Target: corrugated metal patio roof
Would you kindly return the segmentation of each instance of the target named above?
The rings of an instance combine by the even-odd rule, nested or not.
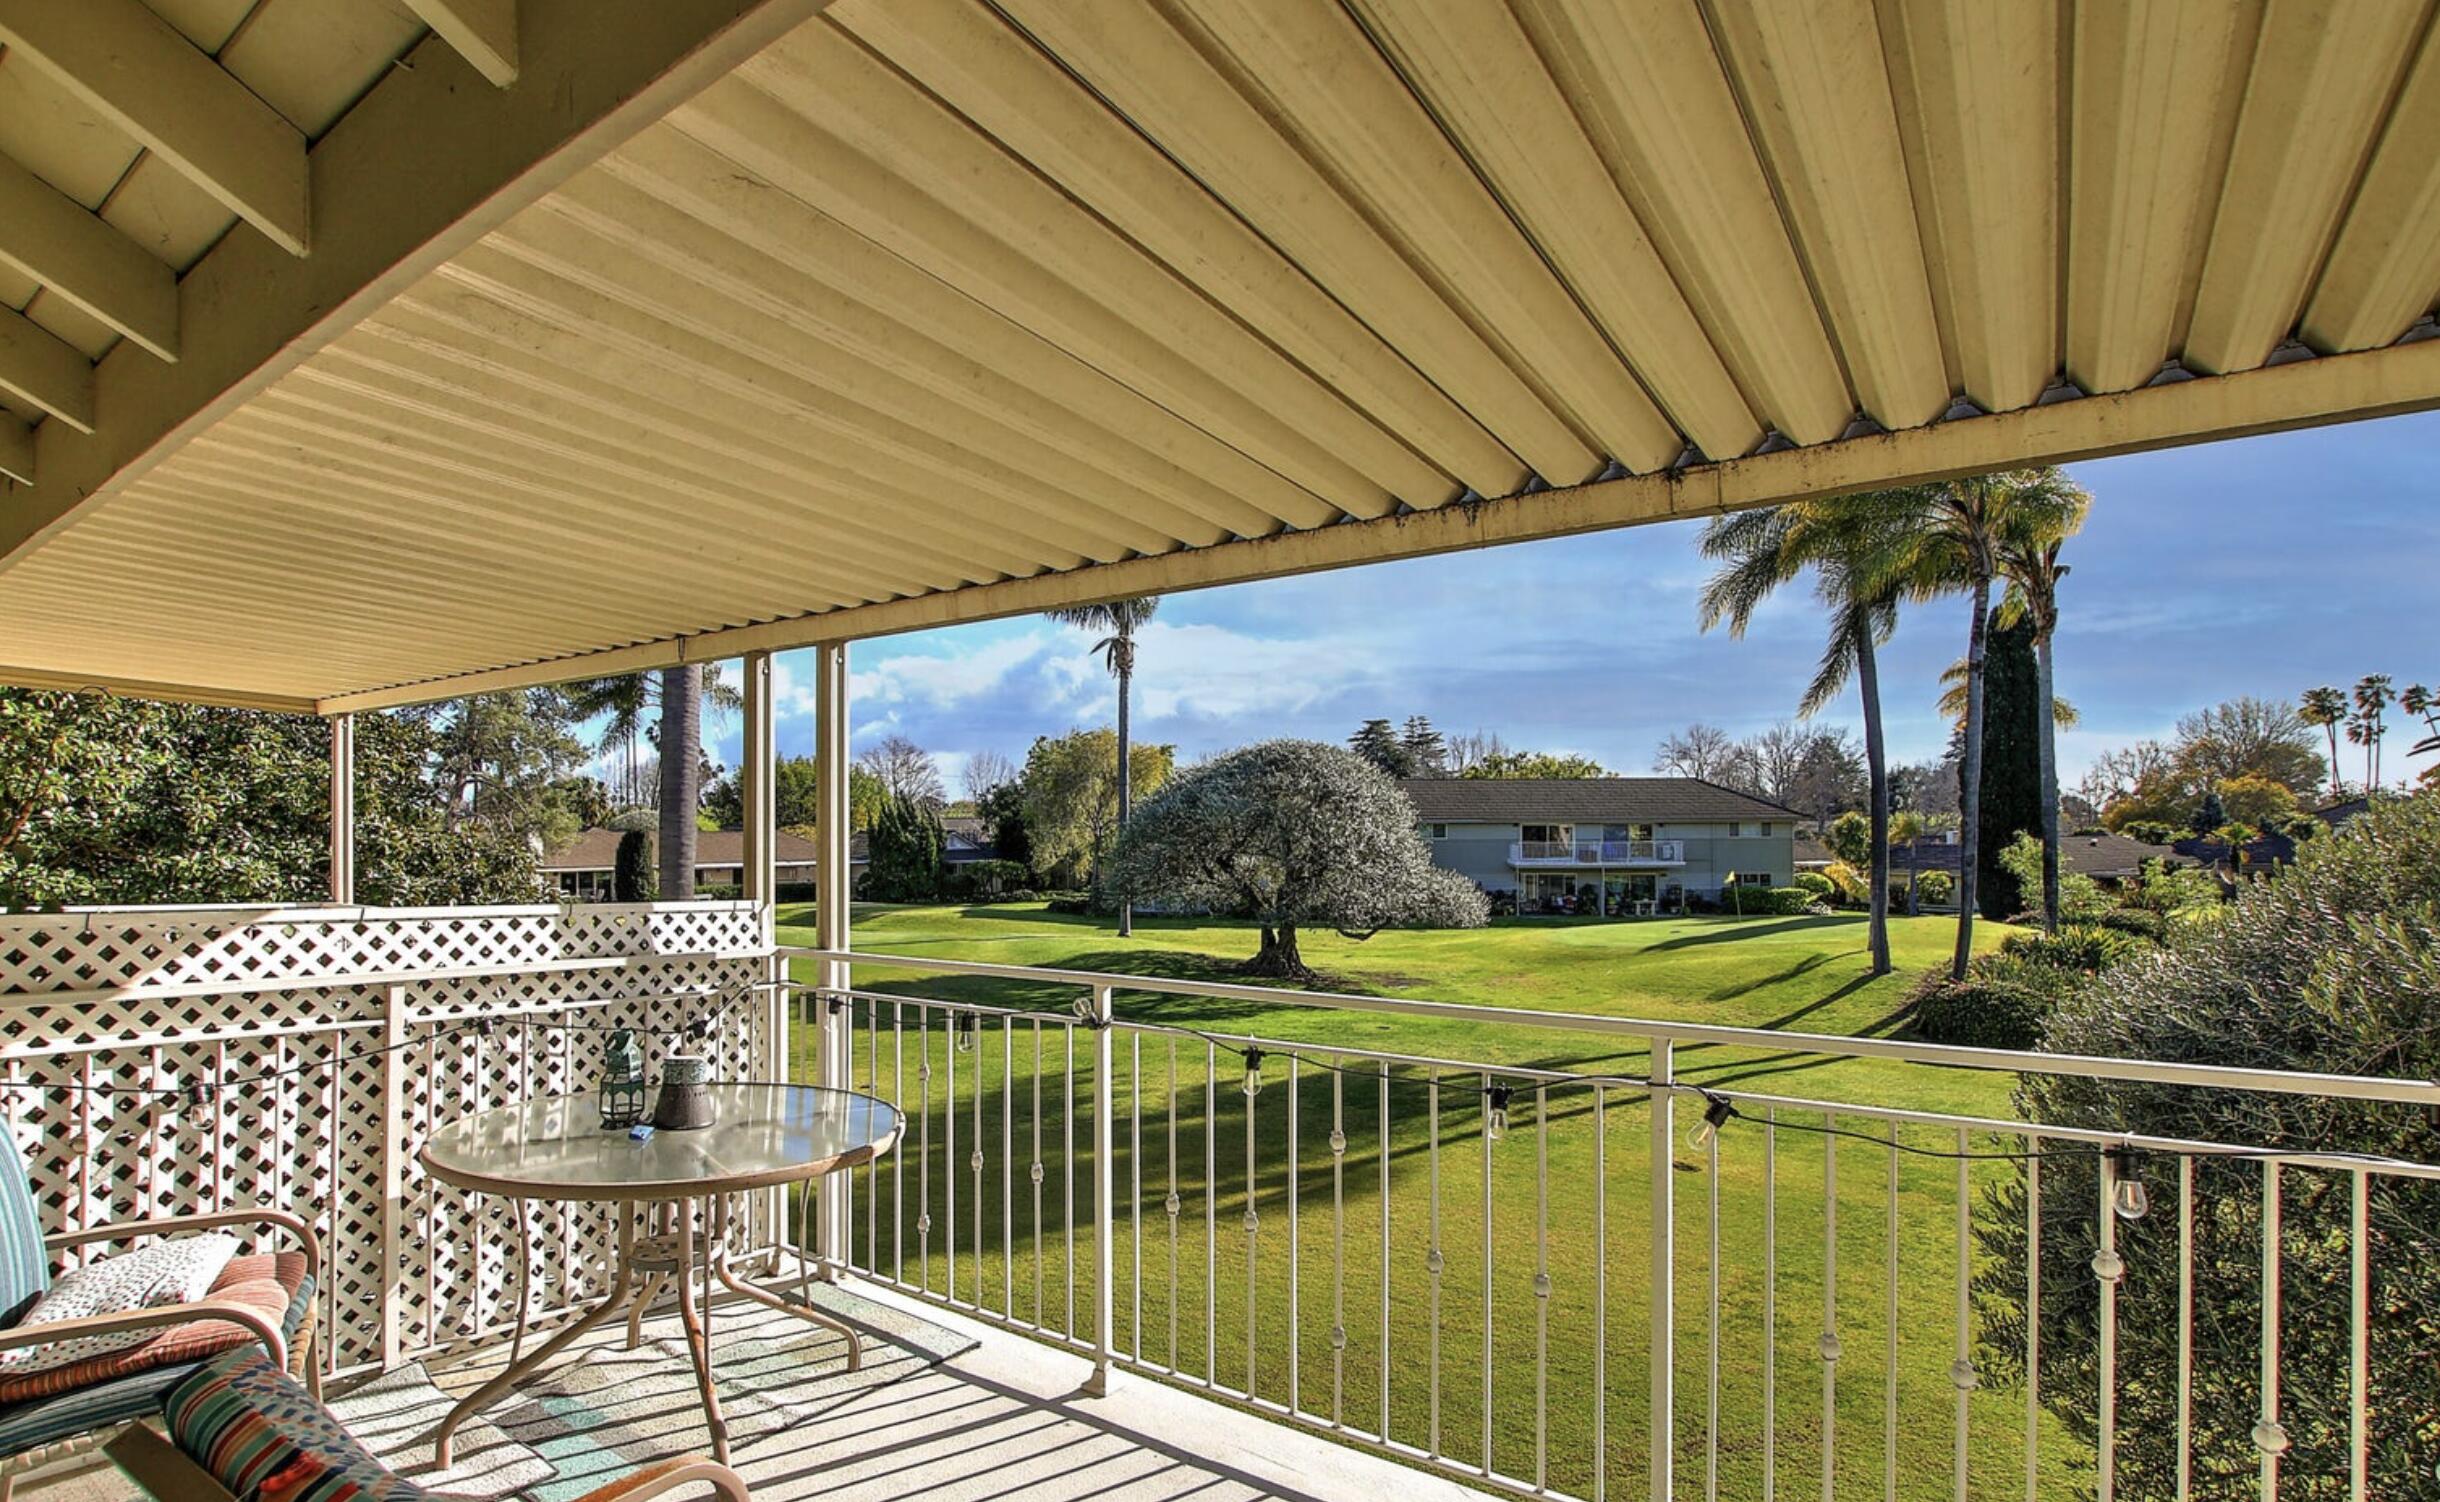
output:
[[[363,102],[296,135],[312,194],[302,259],[248,210],[199,259],[143,246],[177,283],[176,364],[105,330],[36,362],[0,338],[0,398],[40,425],[1,440],[0,548],[0,677],[336,710],[1681,516],[1789,497],[2426,407],[2440,400],[2440,349],[2418,340],[2440,289],[2440,70],[2427,5],[1976,4],[1969,0],[1475,0],[1453,5],[1174,0],[1078,7],[1051,0],[666,4],[622,35],[574,0],[519,0],[505,74],[464,32],[500,6],[426,0],[443,35],[366,44]],[[0,0],[1,73],[75,83],[78,50],[42,34],[34,0]],[[42,97],[0,89],[0,151],[42,177],[37,137]],[[180,180],[229,186],[171,146],[219,121],[207,90],[155,131]],[[193,57],[245,84],[236,60],[189,35]],[[91,24],[134,26],[135,0],[112,0]],[[0,286],[39,320],[59,297]]]

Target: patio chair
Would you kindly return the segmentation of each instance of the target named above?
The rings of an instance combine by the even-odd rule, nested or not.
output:
[[[124,1474],[158,1502],[334,1502],[343,1498],[374,1502],[448,1502],[447,1494],[432,1492],[396,1475],[362,1447],[316,1399],[251,1346],[213,1357],[167,1394],[161,1406],[166,1437],[141,1423],[131,1424],[104,1447]],[[700,1485],[721,1502],[751,1502],[744,1481],[726,1465],[686,1458],[660,1461],[587,1493],[579,1502],[639,1502]]]
[[[8,1502],[24,1472],[95,1450],[110,1430],[159,1411],[162,1396],[208,1359],[234,1347],[260,1347],[275,1364],[304,1372],[318,1393],[320,1372],[311,1361],[314,1292],[322,1277],[319,1242],[301,1217],[265,1208],[234,1208],[199,1214],[119,1222],[47,1236],[43,1233],[25,1166],[11,1135],[0,1127],[0,1352],[87,1336],[155,1330],[138,1344],[34,1373],[0,1372],[0,1502]],[[28,1325],[21,1322],[27,1309],[52,1285],[54,1254],[71,1247],[107,1245],[246,1225],[278,1228],[296,1243],[297,1250],[233,1257],[202,1301]]]

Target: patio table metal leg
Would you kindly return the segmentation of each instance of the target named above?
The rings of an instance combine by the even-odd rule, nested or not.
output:
[[[625,1306],[633,1285],[629,1264],[634,1232],[634,1209],[628,1205],[621,1214],[617,1275],[610,1293],[576,1321],[553,1336],[529,1356],[513,1362],[450,1410],[435,1432],[435,1462],[444,1469],[452,1463],[454,1434],[466,1418],[494,1401],[520,1379],[535,1370]]]
[[[647,1278],[633,1299],[629,1312],[626,1348],[632,1351],[640,1346],[643,1322],[649,1309],[667,1282],[667,1274],[655,1273]]]
[[[846,1340],[849,1354],[848,1371],[860,1370],[862,1362],[861,1336],[853,1327],[807,1303],[791,1302],[740,1278],[729,1265],[725,1256],[715,1249],[712,1268],[722,1285],[737,1294],[840,1335]]]
[[[678,1269],[674,1279],[678,1288],[680,1315],[704,1408],[715,1459],[724,1464],[729,1459],[728,1430],[715,1392],[707,1327],[698,1308],[691,1274],[695,1252],[694,1203],[680,1202],[677,1215]]]

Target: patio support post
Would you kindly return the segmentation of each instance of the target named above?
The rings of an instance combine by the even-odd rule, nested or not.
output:
[[[1674,1087],[1673,1040],[1658,1036],[1650,1042],[1651,1184],[1650,1269],[1650,1496],[1653,1502],[1671,1502],[1674,1495]]]
[[[742,733],[740,779],[742,794],[741,895],[755,906],[763,956],[758,977],[766,986],[759,994],[764,1055],[753,1062],[749,1077],[785,1082],[789,1077],[788,995],[776,982],[785,979],[787,960],[771,951],[776,941],[776,752],[771,653],[747,652],[741,663]],[[768,1245],[776,1249],[784,1245],[790,1192],[783,1187],[767,1191],[760,1197],[772,1234]]]
[[[1090,1000],[1093,1041],[1093,1149],[1092,1170],[1095,1336],[1094,1370],[1082,1388],[1088,1396],[1106,1396],[1114,1349],[1114,1288],[1116,1207],[1113,1202],[1113,1131],[1116,1102],[1113,1074],[1112,990],[1107,984],[1092,986]]]
[[[354,715],[342,713],[328,717],[330,770],[329,897],[334,905],[353,905],[356,901]]]
[[[819,856],[816,868],[816,944],[822,950],[837,953],[850,949],[851,864],[848,645],[842,641],[815,645],[817,828]],[[850,1253],[846,1208],[847,1175],[831,1173],[820,1181],[819,1263],[826,1276],[835,1277]],[[853,1081],[847,1062],[851,1034],[847,1017],[834,1015],[826,999],[816,1005],[817,1084],[846,1089]],[[850,971],[842,961],[819,960],[816,984],[828,993],[846,989]]]
[[[393,1369],[401,1361],[405,1338],[407,1284],[406,1229],[411,1210],[407,1188],[408,1126],[408,1073],[420,1066],[407,1047],[409,1032],[407,986],[394,983],[383,987],[382,1067],[383,1071],[381,1152],[383,1180],[381,1314],[381,1354],[383,1370]],[[315,1360],[326,1360],[326,1348],[316,1347]],[[434,1250],[426,1245],[421,1251],[428,1264]]]

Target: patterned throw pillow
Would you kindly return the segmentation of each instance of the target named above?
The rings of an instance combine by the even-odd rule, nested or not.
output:
[[[110,1256],[58,1278],[15,1328],[140,1309],[196,1302],[205,1297],[239,1249],[235,1238],[215,1233],[166,1240],[137,1250]],[[0,1370],[14,1376],[43,1371],[131,1348],[159,1335],[156,1328],[86,1336],[0,1352]]]

